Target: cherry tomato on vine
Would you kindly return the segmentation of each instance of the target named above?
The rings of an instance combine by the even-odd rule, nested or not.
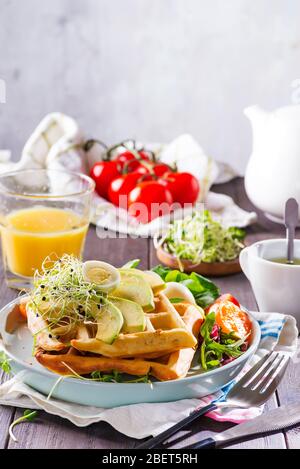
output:
[[[167,164],[161,163],[154,164],[154,163],[150,161],[148,162],[144,161],[146,162],[140,162],[139,166],[135,169],[135,172],[139,172],[141,174],[148,174],[148,173],[154,177],[159,178],[161,177],[168,172],[170,172],[170,168]]]
[[[98,194],[102,197],[107,198],[108,196],[108,189],[110,184],[113,179],[117,178],[120,174],[119,169],[119,165],[117,161],[101,161],[96,163],[92,168],[90,174],[96,184],[96,190]]]
[[[165,174],[170,172],[170,168],[167,164],[161,163],[157,163],[159,164],[154,165],[153,170],[153,174],[154,172],[155,176],[160,177],[164,176]],[[172,172],[171,174],[173,174]]]
[[[178,173],[167,172],[160,181],[171,193],[174,201],[182,205],[189,203],[194,204],[197,199],[199,194],[200,188],[198,181],[192,174],[186,172]]]
[[[140,165],[140,162],[136,155],[129,150],[126,150],[118,155],[115,160],[116,161],[120,164],[121,171],[122,170],[126,170],[127,172],[131,172],[136,170]],[[145,152],[141,150],[136,153],[138,154],[140,159],[146,161],[150,161],[149,157],[146,152]]]
[[[141,174],[139,175],[151,174],[153,171],[153,164],[151,161],[147,161],[143,160],[141,163],[140,161],[134,172]]]
[[[137,220],[143,223],[147,223],[159,216],[167,214],[171,212],[173,199],[169,190],[157,181],[147,181],[138,184],[129,194],[129,209],[128,207],[129,214],[137,218]]]
[[[138,173],[134,172],[122,175],[121,175],[112,181],[109,186],[108,192],[109,200],[117,206],[121,206],[124,208],[128,208],[128,196],[130,191],[134,189],[143,176]],[[122,199],[119,198],[123,195]]]

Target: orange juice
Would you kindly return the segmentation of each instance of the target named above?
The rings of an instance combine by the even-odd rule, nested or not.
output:
[[[49,256],[52,258],[60,257],[64,254],[72,254],[80,258],[81,256],[88,227],[87,220],[83,221],[78,215],[71,211],[53,208],[39,207],[24,209],[13,212],[6,216],[1,228],[3,254],[8,267],[12,273],[23,276],[31,277],[36,269],[40,269],[45,258]]]

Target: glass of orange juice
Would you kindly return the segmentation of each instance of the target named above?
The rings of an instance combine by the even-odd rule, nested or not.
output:
[[[6,281],[10,287],[21,289],[29,288],[35,271],[40,269],[45,259],[56,259],[65,254],[72,254],[80,258],[82,255],[90,218],[91,200],[94,189],[94,182],[86,175],[57,170],[39,169],[30,169],[21,171],[8,172],[0,175],[0,224],[2,252]]]

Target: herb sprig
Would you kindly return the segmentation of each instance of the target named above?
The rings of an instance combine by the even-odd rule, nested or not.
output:
[[[26,409],[23,414],[23,416],[17,419],[13,422],[12,423],[9,428],[9,434],[13,441],[16,442],[18,441],[13,432],[13,428],[24,421],[32,422],[36,417],[38,413],[39,412],[27,409]]]
[[[1,351],[0,354],[0,367],[5,373],[9,374],[11,371],[10,358],[9,360],[4,351]]]

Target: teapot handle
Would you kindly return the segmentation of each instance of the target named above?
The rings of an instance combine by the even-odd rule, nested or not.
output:
[[[248,261],[249,247],[244,247],[240,253],[239,258],[240,265],[242,269],[242,270],[248,279],[250,280],[249,275],[249,263]]]

